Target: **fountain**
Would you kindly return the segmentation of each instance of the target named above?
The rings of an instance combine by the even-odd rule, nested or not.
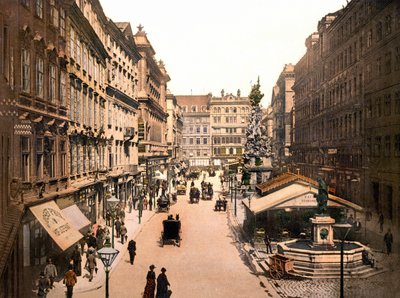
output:
[[[312,225],[311,239],[296,239],[278,243],[278,253],[282,254],[294,260],[294,272],[299,275],[309,278],[339,278],[340,274],[340,240],[334,240],[334,229],[335,220],[327,214],[328,189],[326,183],[319,176],[317,179],[319,186],[317,195],[315,195],[318,205],[318,212],[310,221]],[[362,263],[362,254],[366,247],[361,243],[354,241],[344,241],[344,264],[345,268],[344,277],[366,277],[381,272]]]

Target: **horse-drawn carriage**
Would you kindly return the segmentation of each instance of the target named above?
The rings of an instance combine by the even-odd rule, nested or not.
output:
[[[276,255],[271,255],[265,263],[269,268],[269,272],[271,277],[274,279],[280,279],[289,275],[295,275],[293,271],[294,269],[294,260],[280,254],[274,254]]]
[[[182,195],[186,194],[187,187],[186,186],[187,182],[183,180],[179,180],[177,181],[176,190],[178,195]]]
[[[170,208],[170,201],[168,197],[164,195],[165,196],[160,196],[157,200],[157,211],[160,212],[168,212]]]
[[[199,189],[195,187],[191,187],[189,196],[190,198],[190,203],[198,203],[200,198],[200,193]]]
[[[227,205],[227,201],[224,197],[224,199],[219,199],[221,198],[217,199],[215,205],[214,210],[217,211],[222,211],[220,210],[226,211]]]
[[[167,219],[169,220],[163,220],[163,231],[161,234],[161,244],[162,246],[167,243],[173,242],[174,246],[176,244],[179,248],[181,239],[180,235],[181,231],[181,224],[180,220]]]
[[[202,199],[205,200],[212,200],[213,196],[213,190],[212,185],[211,183],[203,182],[202,185]]]

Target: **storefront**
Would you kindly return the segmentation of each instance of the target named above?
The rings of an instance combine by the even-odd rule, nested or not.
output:
[[[74,246],[84,235],[78,231],[91,223],[76,205],[72,204],[65,208],[66,201],[60,201],[61,209],[54,199],[35,205],[31,206],[27,209],[23,218],[21,227],[23,276],[24,283],[22,292],[25,297],[30,297],[40,271],[44,269],[48,258],[52,258],[59,272],[66,271],[69,261],[69,257]]]

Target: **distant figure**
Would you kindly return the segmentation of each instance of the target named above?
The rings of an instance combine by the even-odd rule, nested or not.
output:
[[[165,273],[166,271],[165,267],[161,268],[161,272],[157,278],[157,289],[156,298],[167,298],[169,297],[168,290],[168,286],[170,286],[170,284]]]
[[[49,288],[53,288],[54,280],[56,276],[57,278],[58,273],[57,272],[56,266],[52,263],[52,259],[50,257],[47,262],[47,264],[44,269],[44,273],[46,277],[49,281]]]
[[[67,298],[72,298],[73,294],[73,288],[77,282],[77,277],[73,269],[72,265],[69,265],[69,270],[65,273],[63,283],[66,285],[67,289]]]
[[[383,230],[384,220],[384,216],[382,212],[381,212],[379,217],[378,222],[380,226],[380,231],[382,234]]]
[[[154,270],[156,268],[154,265],[150,265],[149,270],[146,277],[146,286],[145,286],[143,298],[154,298],[154,294],[156,285],[156,278]]]
[[[134,240],[130,240],[128,244],[128,248],[127,248],[129,252],[131,266],[132,265],[134,264],[134,261],[136,253],[136,242]]]
[[[124,242],[127,238],[127,229],[123,221],[122,224],[120,228],[121,242],[123,245],[124,243]]]
[[[97,264],[95,255],[94,255],[93,251],[89,251],[89,256],[87,258],[85,268],[87,268],[90,274],[89,278],[89,282],[91,282],[93,278],[93,273],[96,268],[97,268]]]
[[[38,291],[37,296],[45,298],[47,295],[48,284],[48,280],[45,276],[44,272],[40,272],[40,274],[38,282]]]
[[[391,231],[390,227],[387,232],[384,236],[384,241],[386,245],[387,251],[388,256],[391,252],[393,240],[393,236],[391,232]]]
[[[266,252],[267,254],[270,253],[272,254],[273,252],[272,253],[271,239],[270,239],[268,234],[265,234],[264,241],[264,242],[266,246]]]
[[[367,246],[366,248],[362,253],[362,260],[365,265],[370,265],[372,269],[373,268],[375,267],[375,259],[372,253],[370,247],[369,249],[368,244],[365,245]]]
[[[78,245],[75,245],[75,248],[73,252],[72,251],[71,259],[73,262],[73,269],[77,276],[81,276],[82,271],[81,266],[82,258],[79,249]]]
[[[121,221],[120,222],[119,217],[117,217],[116,222],[115,220],[114,225],[116,233],[116,237],[118,238],[120,237]]]

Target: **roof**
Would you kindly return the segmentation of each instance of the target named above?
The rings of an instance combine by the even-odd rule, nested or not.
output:
[[[299,181],[296,181],[291,184],[271,192],[263,196],[253,196],[252,198],[243,200],[243,204],[254,214],[258,214],[268,210],[272,210],[290,208],[317,208],[317,202],[314,195],[318,194],[318,189],[316,186]],[[331,194],[328,194],[328,207],[347,207],[359,211],[363,211],[362,207],[344,199]]]
[[[282,174],[272,179],[256,185],[256,188],[260,194],[264,194],[271,191],[276,190],[276,189],[289,184],[295,181],[302,181],[311,185],[318,186],[318,182],[308,177],[288,172],[283,174]]]

